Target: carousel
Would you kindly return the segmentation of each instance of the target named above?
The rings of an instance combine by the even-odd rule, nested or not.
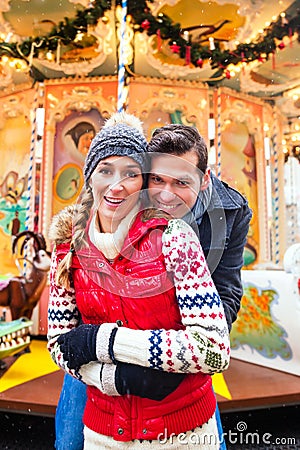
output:
[[[212,376],[221,412],[299,402],[300,350],[298,342],[300,314],[300,198],[300,69],[299,56],[300,1],[263,2],[220,0],[159,0],[145,1],[61,0],[57,6],[54,1],[2,0],[0,4],[0,135],[1,143],[0,198],[0,409],[54,416],[63,377],[62,373],[52,361],[46,349],[48,286],[51,248],[48,239],[48,230],[53,215],[76,201],[83,184],[83,164],[88,148],[84,134],[92,138],[111,113],[125,110],[141,118],[148,140],[156,128],[173,122],[196,126],[207,142],[210,167],[218,177],[239,191],[248,199],[253,215],[245,249],[242,276],[244,291],[241,310],[231,332],[232,357],[230,367],[225,373]]]

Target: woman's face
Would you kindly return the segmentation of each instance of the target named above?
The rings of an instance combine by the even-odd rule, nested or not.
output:
[[[95,205],[97,210],[102,232],[114,232],[123,218],[129,213],[139,200],[139,195],[143,182],[141,167],[131,157],[111,156],[101,161],[96,168],[91,177],[91,184]]]
[[[84,133],[81,135],[78,141],[78,147],[77,145],[78,150],[82,155],[86,156],[88,152],[91,142],[95,135],[94,131],[91,130],[91,131]]]

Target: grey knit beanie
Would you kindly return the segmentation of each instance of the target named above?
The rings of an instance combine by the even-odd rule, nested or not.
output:
[[[148,167],[147,142],[143,132],[142,124],[138,118],[132,115],[123,112],[113,114],[106,122],[105,124],[92,140],[85,162],[84,172],[85,183],[87,187],[90,178],[100,161],[111,156],[126,156],[131,158],[140,165],[143,173],[147,173],[149,169]]]

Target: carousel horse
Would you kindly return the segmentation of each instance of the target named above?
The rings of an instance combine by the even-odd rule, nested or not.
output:
[[[19,354],[24,351],[28,351],[30,343],[30,333],[33,322],[31,320],[32,313],[40,298],[47,281],[47,277],[51,261],[51,253],[46,250],[46,242],[42,234],[31,232],[33,231],[24,231],[17,234],[12,246],[12,253],[15,254],[19,240],[24,238],[20,251],[23,260],[30,265],[28,276],[22,275],[7,279],[0,282],[0,307],[10,307],[12,322],[5,322],[5,313],[0,319],[0,369],[4,369],[7,365],[1,360],[8,356]],[[33,240],[33,255],[32,259],[23,256],[26,246],[30,240]],[[21,270],[18,260],[16,260],[17,266]]]
[[[29,231],[24,231],[17,234],[12,247],[13,254],[15,254],[18,242],[20,238],[25,237],[20,250],[20,254],[23,255],[24,249],[29,240],[33,239],[33,257],[31,260],[25,257],[21,258],[30,264],[30,271],[28,276],[23,275],[14,277],[1,281],[0,286],[0,306],[10,307],[12,321],[22,317],[31,318],[33,310],[39,301],[47,281],[48,272],[50,268],[51,258],[51,253],[46,250],[46,243],[42,234]]]

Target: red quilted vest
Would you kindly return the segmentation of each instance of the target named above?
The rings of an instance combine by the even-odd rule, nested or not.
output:
[[[78,252],[73,258],[73,277],[76,294],[76,301],[84,322],[96,324],[121,321],[123,325],[132,329],[183,329],[172,280],[166,271],[162,253],[161,236],[167,224],[166,219],[153,219],[143,222],[139,213],[129,232],[120,254],[111,264],[90,241],[89,247]],[[214,414],[216,402],[212,389],[210,376],[199,373],[188,375],[174,392],[161,401],[156,401],[128,395],[120,397],[110,397],[103,394],[96,388],[88,387],[88,397],[84,417],[85,425],[96,432],[110,436],[119,441],[129,441],[133,439],[158,439],[159,433],[174,434],[190,430],[205,423]],[[62,252],[64,246],[59,246]]]

